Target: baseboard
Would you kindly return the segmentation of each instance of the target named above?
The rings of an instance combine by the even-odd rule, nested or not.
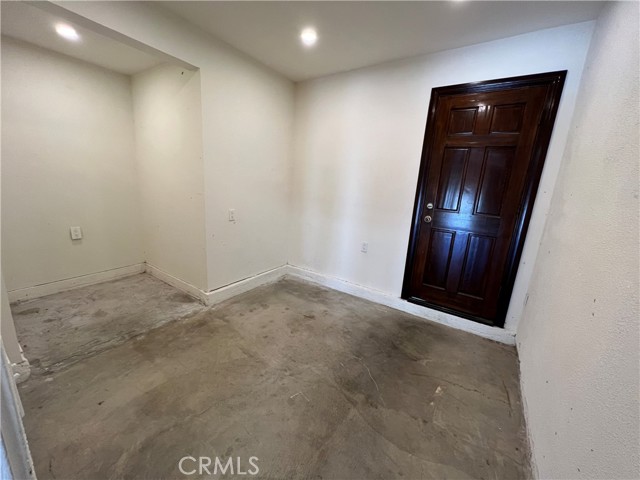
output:
[[[8,291],[8,297],[10,302],[22,301],[41,297],[73,289],[117,279],[145,272],[145,263],[140,263],[128,266],[71,278],[47,283],[30,287]]]
[[[413,304],[387,293],[349,282],[345,280],[329,276],[289,264],[286,268],[287,275],[304,279],[323,286],[381,304],[412,315],[486,338],[509,345],[515,345],[515,333],[507,331],[501,328],[487,326],[446,313]]]
[[[9,302],[23,301],[82,287],[146,272],[164,282],[192,296],[207,305],[213,305],[262,285],[277,281],[286,274],[286,265],[272,269],[209,292],[204,291],[168,273],[153,265],[145,263],[129,266],[53,282],[28,288],[12,290],[8,292]]]
[[[188,294],[199,300],[206,305],[213,305],[258,287],[278,280],[286,274],[285,265],[260,273],[256,275],[233,283],[208,292],[206,292],[152,265],[147,264],[147,273]]]
[[[182,291],[201,301],[202,303],[207,304],[207,293],[197,287],[186,282],[170,274],[151,264],[147,263],[146,266],[146,272],[153,276],[177,289]]]
[[[246,292],[260,286],[277,281],[283,277],[288,273],[288,265],[283,265],[248,278],[217,289],[206,293],[206,299],[205,304],[212,305]]]

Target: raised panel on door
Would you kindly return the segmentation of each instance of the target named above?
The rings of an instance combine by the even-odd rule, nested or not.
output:
[[[515,147],[487,147],[485,151],[474,212],[476,214],[495,216],[500,216],[505,196],[511,173],[511,169],[515,158]]]
[[[478,107],[470,107],[466,108],[451,109],[447,131],[449,135],[465,135],[472,134],[474,130],[478,112]]]
[[[462,267],[459,286],[457,291],[462,294],[474,297],[478,299],[484,299],[485,295],[489,271],[488,267],[490,263],[495,244],[495,238],[481,235],[469,234],[468,240]]]
[[[514,104],[496,104],[494,107],[490,124],[490,133],[515,133],[519,132],[522,126],[526,104],[522,103],[518,103]]]
[[[469,153],[469,149],[455,148],[447,148],[444,152],[440,171],[438,187],[437,200],[434,208],[441,210],[448,210],[457,211],[460,206],[460,202],[462,198],[462,188],[464,185],[464,181]]]
[[[456,233],[452,231],[434,229],[431,233],[430,238],[429,246],[427,250],[425,274],[423,281],[425,285],[441,289],[445,289],[451,257],[455,240]]]

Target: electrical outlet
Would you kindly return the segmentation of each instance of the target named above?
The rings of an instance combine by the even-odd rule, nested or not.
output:
[[[79,240],[83,238],[81,227],[77,226],[75,227],[70,227],[70,235],[72,240]]]
[[[367,253],[368,251],[368,242],[363,242],[361,248],[361,252],[363,253]]]
[[[228,218],[229,222],[235,222],[236,220],[235,213],[235,209],[229,209],[228,212]]]

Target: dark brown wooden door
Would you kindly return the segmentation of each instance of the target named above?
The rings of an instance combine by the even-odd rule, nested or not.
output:
[[[503,326],[529,218],[541,172],[566,72],[552,73],[433,89],[424,145],[403,293],[403,298],[490,324]]]

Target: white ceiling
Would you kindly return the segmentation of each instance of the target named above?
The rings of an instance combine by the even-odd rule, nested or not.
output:
[[[170,1],[157,4],[176,14],[276,70],[293,80],[302,80],[392,60],[454,48],[516,35],[536,30],[595,19],[605,2],[575,1],[499,1],[473,2],[469,1],[419,2],[390,1],[370,2],[332,2],[324,1],[280,2]],[[315,47],[306,50],[300,43],[298,37],[300,30],[307,26],[315,26],[320,39]]]
[[[596,19],[604,2],[592,1],[442,1],[409,2],[401,1],[303,1],[299,2],[229,1],[171,1],[155,2],[157,6],[180,16],[295,81],[312,78],[392,60],[445,50],[561,25]],[[164,62],[166,58],[144,51],[71,22],[81,36],[79,42],[70,42],[56,35],[54,25],[64,20],[55,14],[23,2],[1,1],[1,33],[46,48],[125,74],[134,74]],[[308,26],[316,27],[319,35],[318,44],[312,48],[304,48],[298,39],[300,30]]]
[[[1,6],[1,34],[24,41],[124,74],[131,75],[142,71],[164,62],[164,59],[148,54],[130,46],[87,29],[38,8],[22,2],[2,1]],[[80,35],[80,40],[76,42],[68,41],[57,35],[55,28],[56,23],[65,23],[73,26]]]

